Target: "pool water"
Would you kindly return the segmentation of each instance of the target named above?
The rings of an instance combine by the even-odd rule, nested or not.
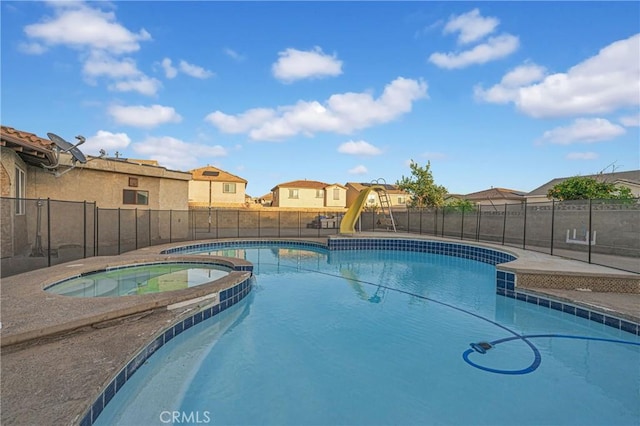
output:
[[[254,263],[255,283],[251,295],[217,316],[188,329],[158,350],[131,378],[104,409],[95,425],[217,424],[222,425],[424,425],[443,424],[472,425],[638,425],[640,417],[640,337],[548,308],[496,295],[495,267],[475,261],[433,254],[383,250],[335,251],[328,252],[274,247],[236,249],[234,253]],[[470,343],[493,342],[493,346],[483,354],[472,349]]]
[[[183,289],[211,282],[228,275],[230,269],[220,265],[193,263],[162,263],[118,268],[94,272],[57,283],[45,289],[48,292],[67,296],[80,297],[104,297],[149,294]]]

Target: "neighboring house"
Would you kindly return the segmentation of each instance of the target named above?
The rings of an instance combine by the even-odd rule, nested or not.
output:
[[[53,145],[49,140],[30,133],[2,125],[1,129],[2,153],[2,193],[9,192],[8,196],[20,198],[61,200],[66,201],[84,201],[95,202],[99,208],[135,208],[168,210],[172,209],[187,210],[188,184],[191,173],[170,170],[159,166],[153,160],[130,160],[122,158],[105,158],[88,156],[87,163],[76,163],[76,167],[72,168],[71,156],[64,153],[60,154],[59,168],[52,170],[42,167],[55,165],[56,161]],[[3,178],[9,176],[7,184]]]
[[[596,178],[607,182],[611,182],[617,185],[628,187],[631,191],[634,197],[640,197],[640,170],[633,170],[622,172],[604,173],[582,176],[580,177]],[[555,178],[526,194],[527,202],[534,202],[551,201],[547,196],[549,189],[571,177],[564,177],[562,178]]]
[[[523,203],[525,200],[525,192],[503,188],[491,188],[489,189],[480,191],[464,195],[463,199],[469,200],[476,205],[502,206],[505,204],[514,204]]]
[[[83,217],[82,201],[92,202],[100,209],[188,210],[188,183],[191,177],[190,173],[168,170],[143,160],[136,162],[120,158],[88,157],[86,163],[77,162],[73,168],[72,157],[68,154],[62,153],[57,157],[51,141],[31,133],[1,125],[0,140],[0,178],[1,196],[19,200],[2,202],[1,244],[3,258],[26,252],[36,238],[33,234],[41,219],[43,202],[38,200],[56,200],[50,207],[51,220],[60,225],[54,228],[56,241],[66,244],[78,234],[77,230],[68,229],[60,224],[82,223]],[[60,215],[64,215],[67,220],[56,222]],[[56,169],[48,169],[43,166],[52,167]]]
[[[411,196],[406,192],[400,189],[395,185],[387,184],[383,184],[387,193],[392,208],[406,208]],[[376,183],[359,183],[350,182],[346,183],[347,193],[347,207],[350,207],[359,195],[361,191],[373,185],[380,185]],[[380,206],[378,195],[372,191],[369,195],[367,203],[367,207],[374,207],[379,208]]]
[[[273,197],[273,193],[270,192],[266,194],[257,198],[258,205],[259,204],[260,204],[264,206],[270,206],[272,205]]]
[[[272,190],[272,207],[279,207],[302,208],[346,208],[346,188],[339,184],[328,184],[323,182],[308,180],[299,180],[276,185]]]
[[[245,205],[246,201],[246,188],[248,181],[244,179],[212,166],[206,166],[191,171],[192,177],[189,183],[189,208],[206,207],[224,207],[237,208]]]

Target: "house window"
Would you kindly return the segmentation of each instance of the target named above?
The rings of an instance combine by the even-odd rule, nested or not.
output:
[[[297,199],[299,198],[299,194],[298,189],[289,189],[289,199]]]
[[[236,193],[236,184],[234,183],[223,183],[223,193]]]
[[[340,190],[338,188],[334,188],[333,191],[333,200],[340,200]]]
[[[25,215],[25,202],[24,198],[26,197],[26,174],[21,168],[17,167],[15,169],[15,196],[16,200],[15,209],[15,215]]]
[[[128,186],[131,187],[138,187],[138,178],[134,177],[129,177],[128,180]]]
[[[320,189],[316,189],[316,198],[324,198],[324,190]]]
[[[401,196],[399,197],[398,198],[398,205],[405,205],[406,203],[406,197]]]
[[[148,205],[149,198],[148,191],[134,190],[128,190],[124,189],[123,192],[123,204],[146,205]]]

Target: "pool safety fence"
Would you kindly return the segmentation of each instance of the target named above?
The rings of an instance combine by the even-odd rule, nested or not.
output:
[[[0,204],[2,214],[1,231],[1,265],[0,276],[4,277],[66,262],[94,256],[116,255],[151,246],[189,241],[232,238],[320,238],[338,234],[344,212],[275,210],[229,209],[156,210],[136,208],[104,209],[92,202],[75,202],[46,199],[19,199],[1,197]],[[633,272],[640,272],[640,198],[631,201],[602,200],[553,201],[530,203],[478,205],[471,209],[440,208],[416,209],[398,209],[393,212],[397,232],[469,241],[484,242],[541,252]],[[393,232],[381,211],[363,211],[356,226],[358,232]]]

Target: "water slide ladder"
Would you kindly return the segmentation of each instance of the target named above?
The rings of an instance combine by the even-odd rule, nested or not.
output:
[[[393,231],[396,232],[396,228],[395,221],[393,217],[390,200],[387,192],[383,185],[380,187],[376,187],[375,190],[378,195],[382,212],[385,217],[384,224],[392,227]]]

